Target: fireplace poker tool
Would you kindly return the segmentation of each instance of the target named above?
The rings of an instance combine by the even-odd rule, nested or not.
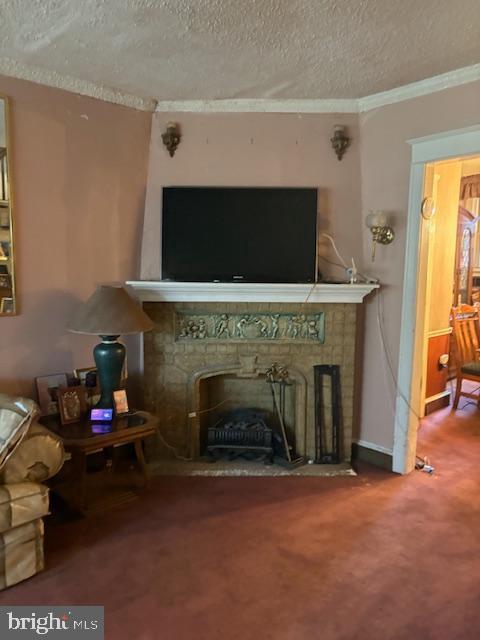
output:
[[[292,461],[290,450],[290,446],[287,439],[285,426],[282,414],[280,410],[275,386],[277,384],[274,380],[270,380],[270,386],[272,394],[273,402],[280,426],[280,430],[283,442],[286,457],[289,463],[293,462]],[[282,383],[280,383],[283,387]]]
[[[289,466],[300,466],[306,463],[303,457],[297,458],[293,460],[291,454],[291,448],[288,441],[284,418],[285,410],[285,389],[288,384],[288,372],[284,366],[274,363],[266,372],[267,380],[270,386],[273,401],[273,405],[279,421],[281,435],[287,461]],[[280,388],[280,396],[278,399],[276,385],[278,384]]]

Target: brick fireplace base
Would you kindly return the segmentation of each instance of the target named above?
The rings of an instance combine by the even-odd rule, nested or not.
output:
[[[340,364],[342,413],[342,460],[350,461],[355,401],[358,390],[358,377],[354,373],[359,360],[359,338],[363,305],[350,303],[317,304],[267,303],[144,303],[145,310],[156,324],[154,330],[144,336],[145,397],[147,408],[159,416],[162,436],[184,456],[197,458],[201,453],[200,438],[202,422],[210,420],[208,401],[200,396],[202,381],[211,376],[226,375],[238,381],[259,378],[259,385],[265,384],[260,378],[273,362],[285,365],[290,372],[295,392],[295,408],[290,427],[294,433],[298,451],[312,460],[315,456],[314,364]],[[172,457],[159,441],[149,449],[150,458]],[[306,320],[301,330],[292,329],[292,317]],[[225,331],[215,318],[227,318],[228,327]],[[280,331],[274,331],[273,316],[280,319]],[[250,405],[254,406],[258,398],[252,398]],[[241,318],[247,318],[241,327]],[[313,317],[316,323],[308,325]],[[195,318],[186,323],[185,318]]]

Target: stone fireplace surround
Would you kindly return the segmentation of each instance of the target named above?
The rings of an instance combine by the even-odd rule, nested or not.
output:
[[[144,335],[144,365],[145,397],[147,408],[159,416],[162,436],[185,457],[196,457],[201,453],[200,434],[206,413],[201,391],[202,385],[209,378],[228,375],[238,378],[260,378],[273,362],[285,365],[289,371],[295,388],[294,430],[297,452],[313,459],[315,454],[314,425],[314,383],[313,366],[317,364],[340,364],[342,413],[342,458],[348,462],[350,458],[360,380],[358,372],[361,351],[363,307],[361,301],[376,285],[323,285],[327,293],[307,296],[303,290],[297,297],[304,302],[291,302],[293,289],[278,302],[271,301],[282,297],[270,284],[271,293],[249,294],[244,301],[241,295],[236,294],[237,301],[231,301],[231,287],[217,289],[217,296],[205,293],[205,285],[191,282],[188,294],[174,283],[129,282],[145,303],[144,308],[156,324],[154,330]],[[325,341],[288,336],[278,339],[259,337],[239,339],[234,336],[180,336],[178,328],[180,316],[269,316],[273,314],[322,316]],[[153,460],[172,456],[158,441],[148,452]]]

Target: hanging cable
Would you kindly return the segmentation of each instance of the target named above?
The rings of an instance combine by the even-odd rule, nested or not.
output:
[[[182,455],[178,453],[177,449],[166,440],[159,430],[157,432],[160,440],[165,447],[173,453],[175,458],[184,461],[191,461],[195,459],[192,457],[187,457]],[[207,413],[214,410],[223,405],[231,400],[231,398],[226,398],[213,406],[206,409],[200,410],[190,413],[188,417],[191,419],[201,414]]]
[[[392,364],[391,359],[386,342],[382,320],[383,316],[383,301],[381,288],[377,293],[377,319],[379,331],[381,339],[381,343],[390,374],[394,384],[396,394],[402,399],[417,419],[421,420],[421,416],[417,412],[411,405],[409,400],[399,387],[396,375]]]
[[[349,269],[345,261],[338,250],[332,236],[328,234],[323,232],[321,236],[325,237],[329,240],[336,255],[340,261],[345,270]]]

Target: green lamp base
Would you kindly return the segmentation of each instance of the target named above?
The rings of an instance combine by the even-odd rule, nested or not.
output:
[[[101,336],[102,342],[96,345],[93,352],[98,375],[101,395],[99,401],[95,406],[98,408],[114,408],[113,391],[120,389],[121,375],[126,351],[124,345],[118,342],[118,335],[112,336]]]

